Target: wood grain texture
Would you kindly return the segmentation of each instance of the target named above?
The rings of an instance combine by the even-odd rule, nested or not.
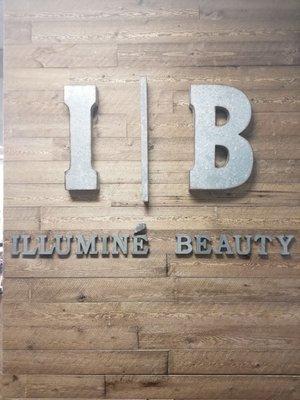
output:
[[[158,278],[115,278],[75,278],[45,279],[35,278],[35,280],[7,278],[6,283],[7,291],[3,302],[25,302],[29,300],[39,303],[50,303],[93,302],[114,301],[118,302],[127,301],[138,302],[159,301],[212,302],[216,301],[231,302],[256,301],[299,301],[299,294],[297,290],[300,280],[295,278],[205,278],[201,279],[168,277]]]
[[[299,0],[141,0],[5,0],[5,124],[4,215],[5,237],[5,293],[3,297],[3,365],[0,377],[0,392],[5,400],[45,399],[150,400],[293,400],[300,398],[299,377],[299,278],[300,175],[299,150],[300,104]],[[244,134],[254,150],[255,163],[252,175],[245,185],[230,191],[189,194],[188,173],[194,162],[194,121],[189,106],[189,92],[191,84],[221,84],[233,86],[245,92],[251,102],[253,115],[250,127]],[[110,257],[27,258],[10,256],[12,234],[47,234],[51,240],[56,233],[78,235],[132,233],[139,222],[147,223],[151,253],[148,258]],[[92,197],[82,194],[71,197],[64,187],[64,173],[69,167],[69,115],[63,99],[64,85],[97,85],[99,106],[93,120],[93,166],[100,174],[100,193]],[[296,238],[288,258],[281,257],[276,239],[269,245],[269,258],[260,258],[255,243],[250,257],[175,257],[175,233],[184,233],[194,236],[201,232],[210,235],[214,244],[223,231],[231,238],[233,234],[293,234]],[[149,206],[145,208],[140,197],[140,131],[139,78],[147,75],[149,95]]]
[[[191,351],[184,350],[170,351],[170,357],[169,368],[170,374],[208,374],[212,373],[223,374],[239,374],[242,369],[245,374],[266,374],[279,373],[286,374],[299,374],[299,352],[295,350],[287,351],[283,355],[281,351],[246,351],[240,350],[220,351],[216,350],[206,351],[192,349]]]
[[[149,374],[158,375],[167,373],[167,352],[159,351],[95,351],[97,350],[88,351],[78,350],[74,351],[70,350],[66,351],[50,351],[42,350],[38,351],[32,350],[6,350],[3,361],[4,364],[3,369],[9,373],[48,374],[102,374],[106,373],[115,374]]]
[[[181,400],[188,398],[192,399],[201,397],[214,399],[221,395],[223,399],[245,398],[252,399],[265,399],[269,397],[276,399],[288,398],[292,400],[297,399],[299,380],[297,376],[232,376],[228,375],[216,376],[174,376],[169,376],[110,376],[106,377],[107,391],[107,396],[122,396],[125,392],[129,397],[134,398],[143,395],[149,395],[155,397],[165,397],[170,398],[174,397]]]
[[[72,396],[69,398],[97,398],[104,395],[105,389],[104,376],[90,375],[53,375],[49,374],[45,375],[18,375],[14,374],[12,375],[7,374],[1,375],[2,379],[3,397],[9,399],[16,397],[37,398],[49,397],[50,398],[64,398],[67,396]]]

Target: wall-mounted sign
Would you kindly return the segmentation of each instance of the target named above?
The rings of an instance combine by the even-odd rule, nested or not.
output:
[[[236,88],[219,85],[191,85],[190,106],[194,113],[195,127],[195,163],[190,172],[189,190],[214,190],[229,189],[243,184],[251,175],[253,164],[253,153],[250,144],[240,135],[247,127],[251,119],[251,105],[245,94]],[[131,254],[135,257],[146,257],[151,252],[145,224],[141,222],[132,235],[125,234],[107,235],[68,235],[57,234],[50,238],[43,233],[35,237],[25,234],[13,235],[11,255],[15,257],[50,257],[56,254],[60,257],[69,256],[73,251],[78,257],[87,256],[100,257],[115,256]],[[97,104],[97,91],[95,86],[65,86],[65,102],[70,112],[70,149],[71,155],[70,168],[65,174],[65,188],[70,191],[98,190],[98,172],[92,168],[92,114]],[[289,256],[294,236],[284,234],[273,236],[260,234],[246,235],[235,234],[231,237],[223,232],[215,242],[206,234],[200,233],[192,237],[185,234],[176,234],[174,249],[176,256],[189,256],[193,254],[198,256],[217,255],[226,255],[249,256],[255,249],[259,256],[264,257],[268,255],[269,244],[276,241],[278,250],[282,256]],[[142,199],[146,204],[149,198],[148,189],[148,114],[147,79],[143,77],[140,81],[141,126],[141,165]],[[228,156],[226,164],[221,167],[216,166],[216,149],[220,146],[226,149]],[[215,119],[219,109],[225,111],[226,123],[220,126]]]
[[[194,166],[190,172],[190,180],[189,187],[190,191],[199,190],[220,190],[233,188],[243,184],[251,175],[253,164],[253,154],[252,149],[248,141],[240,135],[247,127],[251,119],[251,105],[245,94],[236,88],[219,85],[191,85],[190,106],[194,112],[195,126],[195,161]],[[71,191],[82,190],[98,190],[97,172],[93,169],[91,156],[92,134],[91,118],[93,107],[97,106],[96,86],[65,86],[65,100],[70,112],[70,147],[71,159],[70,168],[65,175],[65,185],[67,190]],[[148,189],[148,116],[147,85],[146,78],[142,78],[140,82],[141,128],[141,171],[142,199],[146,204],[149,200]],[[218,147],[226,148],[227,158],[225,165],[220,167],[216,165],[216,151]],[[218,109],[224,110],[227,116],[227,122],[221,126],[217,125],[216,116]]]
[[[12,256],[17,257],[21,255],[23,257],[50,257],[56,254],[61,257],[67,257],[73,252],[79,257],[86,256],[101,257],[125,255],[126,257],[129,253],[136,257],[146,257],[150,252],[150,248],[147,233],[138,233],[131,235],[126,234],[106,235],[93,234],[88,236],[80,234],[74,235],[67,234],[67,235],[56,234],[52,239],[44,234],[38,235],[35,237],[26,234],[16,235],[12,235],[12,248],[11,252]],[[222,233],[214,242],[208,234],[199,233],[193,237],[189,235],[179,234],[176,235],[174,247],[175,254],[179,256],[188,256],[194,254],[200,256],[205,256],[213,254],[220,255],[227,255],[248,256],[255,251],[259,256],[264,257],[268,255],[270,242],[276,242],[278,250],[282,256],[290,256],[290,249],[295,236],[282,234],[274,236],[260,234],[248,235],[244,235],[236,234],[232,236]]]

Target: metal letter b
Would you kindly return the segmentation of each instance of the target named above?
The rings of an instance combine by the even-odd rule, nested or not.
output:
[[[239,90],[233,87],[218,85],[191,85],[191,106],[194,110],[195,128],[195,163],[193,168],[190,172],[190,190],[206,189],[207,190],[228,189],[236,187],[242,184],[248,179],[251,174],[253,163],[253,153],[249,142],[239,135],[247,128],[251,119],[251,106],[249,101],[245,94]],[[227,163],[220,168],[215,165],[216,146],[221,146],[227,149],[228,153]],[[216,126],[216,111],[218,107],[225,109],[228,113],[227,123],[222,126]]]

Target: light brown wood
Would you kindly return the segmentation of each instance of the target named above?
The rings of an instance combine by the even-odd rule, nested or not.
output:
[[[191,351],[183,350],[171,351],[169,361],[169,370],[170,374],[208,374],[212,373],[223,374],[239,374],[242,369],[245,374],[270,374],[274,373],[291,374],[299,374],[299,351],[296,350],[284,351],[284,357],[282,351],[243,351],[242,349],[236,350],[224,350],[220,351],[216,350],[205,351],[192,349]]]
[[[222,303],[176,302],[135,302],[69,303],[28,303],[21,302],[17,303],[7,302],[5,306],[5,324],[11,326],[19,326],[34,327],[38,326],[57,327],[83,326],[98,327],[140,327],[142,331],[155,332],[163,334],[169,331],[174,332],[191,332],[206,328],[217,328],[229,326],[236,328],[247,326],[267,326],[279,329],[289,326],[291,330],[296,330],[299,322],[299,307],[297,303],[279,302],[248,302],[241,303]],[[242,318],[246,314],[248,318]]]
[[[87,374],[102,374],[106,373],[111,374],[141,374],[158,375],[167,373],[167,352],[159,351],[98,351],[94,350],[90,351],[86,350],[50,351],[43,350],[39,351],[10,350],[6,350],[3,360],[4,365],[3,368],[8,373],[43,374]]]
[[[0,392],[5,400],[43,399],[212,400],[295,400],[300,398],[299,377],[299,302],[300,256],[299,149],[300,106],[299,0],[253,0],[113,0],[5,0],[5,163],[4,176],[5,276],[3,301],[3,373],[0,377]],[[253,174],[245,185],[229,192],[189,194],[188,173],[194,162],[194,121],[189,106],[189,92],[191,84],[221,84],[233,86],[245,92],[251,102],[253,114],[251,125],[244,135],[253,147],[255,162]],[[78,235],[132,233],[139,222],[147,223],[151,254],[148,258],[110,257],[27,258],[10,256],[12,234],[28,233],[35,237],[42,232],[52,238],[56,233]],[[69,115],[63,99],[64,85],[97,85],[100,106],[93,120],[93,165],[100,177],[100,193],[92,196],[82,194],[72,197],[64,188],[64,173],[69,167]],[[250,257],[175,257],[175,233],[197,234],[201,232],[210,235],[214,244],[222,231],[231,238],[233,234],[293,234],[296,238],[289,257],[283,259],[276,239],[269,245],[269,258],[259,258],[255,243]],[[147,75],[149,94],[149,153],[150,203],[146,209],[140,198],[140,125],[139,78]]]
[[[298,395],[297,376],[233,376],[229,375],[215,376],[185,376],[130,376],[126,377],[116,376],[110,376],[106,377],[107,397],[112,396],[116,397],[126,393],[129,397],[134,398],[138,396],[146,395],[180,399],[191,398],[210,398],[214,399],[221,395],[223,399],[245,398],[259,400],[265,399],[269,396],[275,399],[288,398],[286,399],[296,400]]]
[[[134,327],[126,329],[109,327],[105,329],[99,329],[86,326],[64,327],[60,328],[52,327],[20,327],[6,326],[3,339],[3,348],[10,350],[56,350],[65,349],[78,350],[76,349],[91,350],[97,349],[104,350],[130,350],[137,349],[138,343],[137,328]]]
[[[43,279],[37,278],[33,280],[25,279],[6,278],[6,295],[2,301],[7,302],[25,302],[30,300],[36,303],[53,303],[90,302],[95,303],[105,301],[126,301],[141,302],[156,301],[213,302],[217,301],[232,302],[255,301],[281,301],[298,302],[300,294],[296,292],[299,285],[299,279],[293,278],[199,278],[176,278],[172,277],[154,278],[77,278]]]
[[[54,398],[64,398],[67,396],[72,396],[69,398],[98,398],[98,396],[104,396],[105,391],[104,376],[90,375],[41,375],[12,375],[6,374],[0,376],[2,379],[3,396],[6,398],[22,397],[31,398],[47,397]]]

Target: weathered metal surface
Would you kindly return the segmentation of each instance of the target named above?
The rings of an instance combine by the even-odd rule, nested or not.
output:
[[[248,141],[239,135],[246,129],[251,119],[251,106],[249,101],[245,94],[239,90],[233,87],[218,85],[191,85],[190,99],[191,107],[194,111],[195,127],[195,162],[194,166],[190,172],[190,190],[207,189],[213,190],[220,189],[228,189],[236,187],[244,183],[249,177],[252,171],[253,161],[253,154],[252,149]],[[216,146],[222,146],[228,150],[228,159],[226,164],[221,167],[216,167],[215,162]],[[227,124],[220,126],[216,126],[216,110],[217,107],[227,110],[228,114]]]
[[[142,235],[147,233],[147,227],[145,223],[141,222],[142,223],[139,223],[136,227],[134,231],[134,235]]]
[[[148,164],[149,166],[148,157],[148,110],[147,87],[147,80],[145,76],[140,79],[140,94],[141,116],[141,171],[142,193],[142,201],[147,204],[149,200],[149,175]]]
[[[71,154],[70,169],[65,172],[65,184],[66,190],[72,191],[85,190],[98,190],[98,174],[92,167],[92,153],[91,149],[92,141],[92,108],[96,103],[96,87],[93,85],[87,85],[85,86],[65,86],[64,93],[64,97],[65,103],[68,107],[70,112],[70,150]]]

